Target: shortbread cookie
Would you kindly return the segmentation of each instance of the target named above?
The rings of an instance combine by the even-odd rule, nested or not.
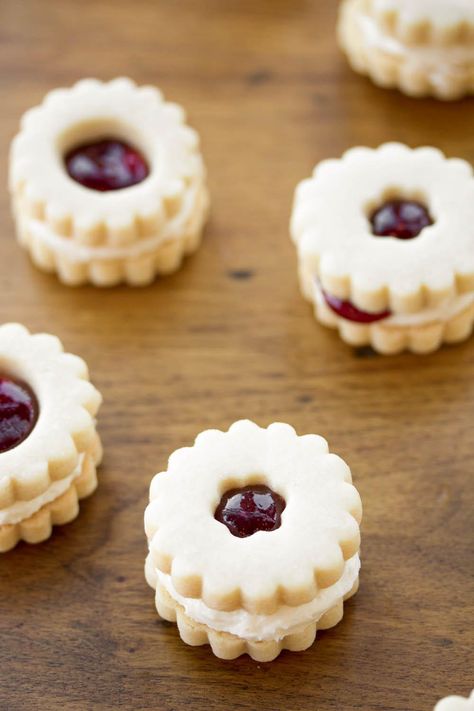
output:
[[[463,697],[457,696],[451,696],[444,699],[439,702],[438,703],[433,711],[474,711],[474,689],[468,699]]]
[[[474,93],[474,3],[470,0],[345,0],[341,5],[338,30],[341,47],[347,55],[352,66],[358,72],[369,75],[376,84],[386,87],[396,87],[408,95],[417,96],[431,95],[444,100],[457,99],[465,95]]]
[[[95,469],[101,458],[101,448],[95,425],[95,417],[101,402],[101,396],[89,381],[86,363],[78,357],[63,352],[61,343],[56,337],[45,334],[32,335],[20,324],[7,324],[0,327],[0,357],[3,364],[0,374],[0,553],[9,550],[21,539],[33,543],[49,538],[52,524],[67,522],[77,515],[77,499],[91,494],[96,485]]]
[[[109,286],[123,281],[133,285],[149,284],[158,273],[167,273],[178,268],[183,256],[197,249],[209,206],[204,167],[197,133],[185,124],[185,115],[182,107],[164,101],[158,89],[149,86],[137,87],[131,80],[122,78],[106,83],[91,79],[80,81],[70,89],[57,89],[48,94],[41,105],[27,112],[22,119],[21,130],[12,143],[10,166],[10,189],[19,238],[39,267],[48,271],[57,271],[61,280],[68,284],[78,284],[89,281],[99,286]]]
[[[360,565],[359,559],[361,504],[358,493],[352,485],[350,469],[338,456],[329,453],[326,441],[317,435],[298,436],[290,425],[275,423],[264,429],[249,421],[239,421],[226,432],[211,430],[199,434],[193,447],[178,450],[169,459],[168,470],[155,476],[150,487],[150,502],[145,514],[145,528],[149,544],[149,553],[145,568],[146,580],[156,591],[156,606],[160,617],[177,623],[182,640],[191,645],[210,644],[216,656],[229,660],[245,653],[259,661],[271,661],[284,649],[301,651],[313,643],[318,629],[326,629],[338,623],[343,615],[343,602],[357,591]]]
[[[405,145],[390,143],[377,149],[355,148],[348,151],[341,160],[327,160],[316,166],[312,178],[303,181],[296,190],[291,226],[292,237],[297,247],[301,288],[306,298],[313,302],[317,319],[324,324],[338,329],[342,339],[353,346],[372,345],[375,350],[389,354],[409,349],[419,354],[434,351],[443,343],[461,342],[471,334],[474,321],[474,182],[471,166],[466,161],[445,158],[441,152],[433,148],[410,149]]]

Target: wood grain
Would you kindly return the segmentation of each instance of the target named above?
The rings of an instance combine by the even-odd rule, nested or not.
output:
[[[22,546],[0,559],[0,711],[117,709],[269,711],[431,711],[437,699],[452,692],[467,694],[473,684],[473,472],[474,342],[427,356],[373,357],[367,350],[352,351],[314,322],[310,309],[298,294],[294,255],[287,230],[293,187],[320,159],[336,156],[353,144],[376,145],[388,139],[439,146],[449,154],[474,161],[474,101],[445,104],[413,100],[377,89],[348,70],[334,43],[335,0],[134,0],[21,0],[2,0],[0,7],[1,72],[0,161],[5,175],[9,142],[22,112],[39,101],[46,91],[88,75],[132,75],[139,83],[158,83],[169,97],[187,106],[192,124],[201,131],[213,198],[213,215],[202,250],[177,274],[143,290],[68,289],[34,269],[15,243],[6,190],[0,194],[0,321],[19,320],[32,329],[56,332],[70,351],[83,355],[105,399],[99,423],[107,453],[96,495],[83,504],[80,517],[39,547]],[[258,665],[245,658],[227,664],[214,658],[207,648],[191,649],[180,642],[174,626],[159,622],[142,572],[145,550],[142,520],[150,477],[165,466],[168,454],[207,427],[224,428],[243,416],[265,425],[275,420],[289,421],[301,432],[319,432],[350,464],[365,504],[362,587],[338,627],[319,636],[315,647],[303,654],[285,653],[272,665]]]

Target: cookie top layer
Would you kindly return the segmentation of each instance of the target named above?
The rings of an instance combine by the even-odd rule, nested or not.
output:
[[[150,502],[145,515],[145,526],[154,566],[162,572],[171,575],[173,586],[181,596],[201,599],[210,608],[226,611],[243,609],[255,614],[273,614],[281,604],[296,606],[312,601],[320,589],[334,584],[343,574],[345,562],[358,552],[360,539],[359,526],[361,515],[360,497],[351,483],[351,472],[341,458],[329,453],[326,441],[315,435],[298,436],[290,425],[275,423],[264,429],[249,421],[238,421],[226,432],[211,430],[199,434],[193,447],[178,450],[169,459],[168,470],[155,476],[150,487]],[[235,537],[214,515],[223,493],[250,484],[264,484],[283,497],[286,505],[281,517],[281,526],[271,531],[260,531],[244,538]]]
[[[369,10],[384,27],[403,41],[412,43],[429,42],[448,44],[470,41],[474,36],[474,3],[470,0],[369,0]]]
[[[426,147],[413,150],[403,144],[387,143],[375,150],[361,147],[351,149],[339,160],[327,160],[317,165],[311,178],[300,183],[296,191],[290,231],[297,246],[300,261],[315,274],[326,291],[341,299],[349,300],[362,311],[379,312],[389,309],[394,313],[415,313],[429,306],[434,307],[454,296],[474,291],[474,180],[471,166],[463,160],[446,158],[438,149]],[[376,209],[393,199],[412,200],[425,204],[434,223],[424,228],[416,238],[405,240],[374,235],[370,219]]]
[[[444,699],[439,702],[438,703],[433,711],[474,711],[474,689],[468,699],[463,697],[457,696],[451,696]]]
[[[38,402],[39,414],[34,427],[26,439],[13,448],[0,454],[0,508],[6,508],[18,501],[29,501],[43,494],[54,482],[71,474],[77,466],[82,453],[88,450],[95,440],[95,417],[101,402],[101,396],[89,381],[87,366],[81,358],[64,352],[58,338],[45,334],[30,335],[27,329],[18,324],[6,324],[0,327],[0,357],[4,370],[12,377],[27,383],[34,393]]]
[[[159,90],[150,86],[137,87],[130,79],[120,78],[106,83],[93,79],[82,80],[69,89],[57,89],[49,93],[40,105],[30,110],[23,116],[20,131],[12,143],[10,166],[10,188],[18,210],[46,223],[58,234],[69,237],[84,245],[126,245],[151,235],[157,235],[182,208],[189,186],[203,184],[205,171],[199,148],[199,138],[196,132],[185,124],[185,113],[180,105],[165,102]],[[150,173],[137,184],[118,190],[102,192],[85,187],[68,175],[64,159],[76,146],[106,139],[129,143],[142,153]]]

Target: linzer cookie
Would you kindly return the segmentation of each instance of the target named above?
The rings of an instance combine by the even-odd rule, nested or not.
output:
[[[234,659],[245,652],[258,661],[271,661],[284,649],[300,652],[313,644],[317,630],[330,628],[342,620],[344,602],[357,591],[360,565],[359,560],[361,501],[351,481],[351,470],[338,456],[329,453],[327,442],[317,435],[298,436],[290,425],[275,423],[264,429],[249,421],[238,421],[226,432],[211,430],[200,433],[193,446],[178,450],[170,457],[167,471],[156,475],[151,483],[149,504],[145,514],[145,528],[150,549],[145,568],[147,582],[156,590],[157,612],[164,620],[176,621],[182,640],[191,645],[210,644],[215,655],[224,659]]]
[[[442,100],[450,100],[474,93],[474,3],[470,0],[344,0],[341,6],[338,27],[340,43],[354,69],[360,73],[370,76],[375,83],[384,87],[397,88],[409,95],[416,96],[432,95]]]
[[[56,272],[64,284],[75,285],[90,282],[98,286],[109,286],[123,282],[133,285],[149,284],[157,274],[170,273],[178,268],[184,256],[194,251],[199,245],[209,203],[204,167],[197,133],[186,125],[184,110],[179,106],[165,101],[158,89],[148,86],[138,87],[129,79],[122,78],[105,83],[92,79],[82,80],[70,89],[57,89],[48,94],[41,105],[27,112],[21,121],[21,130],[12,143],[10,166],[10,188],[19,241],[27,249],[36,265],[46,271]]]
[[[97,486],[96,467],[101,458],[101,447],[95,426],[95,417],[101,402],[101,396],[89,381],[87,366],[81,358],[64,352],[60,341],[54,336],[43,334],[32,335],[20,324],[7,324],[0,327],[0,360],[2,364],[0,372],[0,552],[5,552],[14,547],[20,539],[35,544],[50,537],[53,525],[67,523],[76,517],[79,509],[78,500],[91,494]]]
[[[447,159],[439,150],[427,147],[413,150],[402,144],[390,143],[376,149],[352,148],[339,160],[327,160],[316,166],[312,177],[299,185],[296,191],[290,231],[297,248],[301,288],[305,297],[314,304],[316,318],[323,324],[337,329],[343,340],[354,346],[370,345],[381,353],[391,354],[407,349],[417,353],[433,352],[442,344],[463,341],[471,334],[474,321],[474,181],[470,164],[458,159]]]
[[[439,702],[435,707],[434,711],[474,711],[474,691],[472,691],[471,695],[468,699],[460,696],[451,696],[444,699]]]

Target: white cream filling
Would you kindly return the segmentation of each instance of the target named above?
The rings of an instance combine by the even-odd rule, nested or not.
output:
[[[212,609],[206,606],[201,600],[183,597],[175,590],[170,576],[156,569],[157,579],[173,599],[183,607],[187,616],[197,622],[205,625],[214,630],[230,633],[248,641],[279,640],[287,635],[297,631],[312,622],[316,622],[337,603],[351,590],[359,575],[360,565],[359,555],[357,554],[345,563],[343,575],[334,585],[320,590],[316,597],[311,602],[295,607],[283,605],[272,615],[260,615],[252,614],[242,609],[230,612],[225,612]]]
[[[474,47],[467,45],[437,46],[429,45],[408,45],[384,32],[373,18],[365,14],[360,14],[359,19],[360,26],[366,43],[390,54],[410,59],[410,64],[414,70],[419,69],[429,73],[433,82],[443,84],[458,72],[465,72],[470,64],[474,63]]]
[[[37,497],[29,501],[23,501],[17,502],[6,508],[0,510],[0,525],[15,524],[28,518],[37,512],[40,508],[58,498],[67,491],[74,479],[81,475],[84,454],[81,454],[77,466],[71,475],[57,481],[53,482],[47,490]]]
[[[438,306],[434,308],[428,308],[412,314],[392,314],[388,317],[375,323],[391,326],[408,327],[417,327],[441,321],[446,322],[453,318],[474,303],[474,293],[469,293],[449,299]],[[326,301],[321,287],[318,281],[314,280],[314,286],[315,300],[318,304],[330,309],[331,308]],[[338,318],[343,318],[337,313],[333,311]]]

